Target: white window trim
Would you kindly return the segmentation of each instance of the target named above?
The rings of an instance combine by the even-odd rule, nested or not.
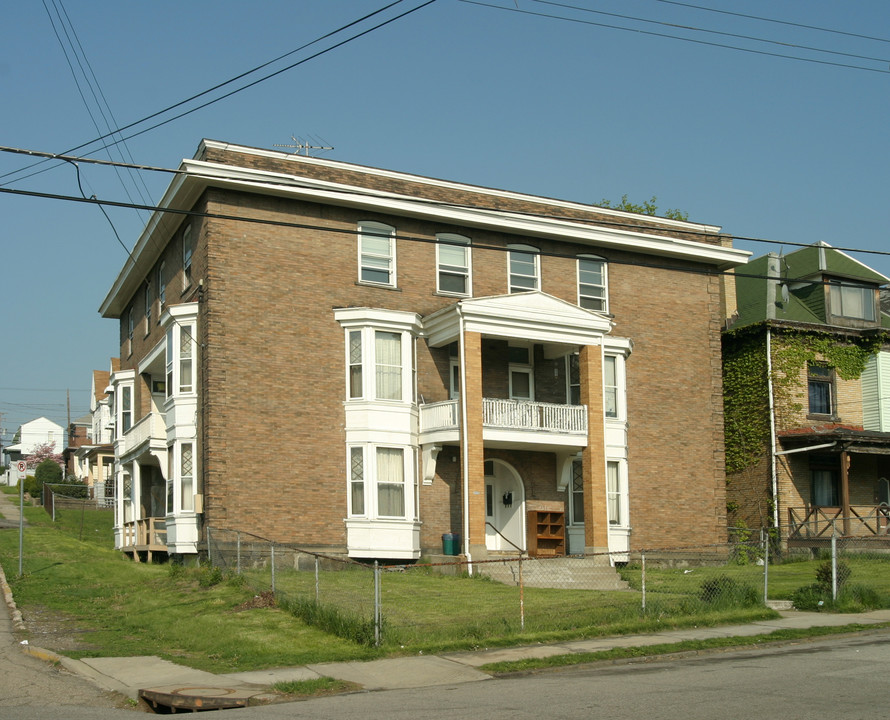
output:
[[[536,291],[540,291],[542,286],[540,256],[540,249],[530,245],[520,244],[511,244],[507,246],[508,250],[507,265],[507,281],[508,293],[512,293]],[[518,287],[514,290],[512,282],[513,273],[511,266],[512,255],[513,251],[533,255],[534,265],[534,287],[530,288]],[[533,277],[524,274],[522,277]]]
[[[593,255],[579,255],[576,260],[576,275],[577,297],[577,303],[579,307],[583,307],[582,302],[583,298],[588,297],[595,299],[591,296],[582,295],[581,288],[582,284],[581,277],[581,263],[585,260],[596,261],[602,263],[602,278],[603,284],[596,287],[602,287],[603,291],[603,309],[585,308],[595,312],[608,313],[609,311],[608,263],[605,258]]]
[[[468,297],[472,295],[472,255],[471,238],[462,235],[451,233],[438,233],[436,249],[436,272],[437,292],[444,295]],[[443,270],[440,255],[442,244],[464,247],[466,254],[465,274],[451,270],[446,270],[449,274],[456,275],[461,274],[465,278],[466,288],[464,292],[458,292],[442,289],[441,284],[441,277]],[[452,269],[458,266],[447,266]]]
[[[183,278],[183,289],[190,287],[192,280],[191,276],[193,253],[194,255],[194,244],[192,240],[192,229],[191,224],[186,224],[183,230],[182,239],[182,256]]]
[[[421,317],[415,313],[365,308],[343,308],[334,310],[335,318],[344,330],[344,396],[347,403],[370,402],[386,405],[414,404],[416,396],[416,361],[415,352],[416,340],[421,328]],[[378,331],[399,333],[401,337],[401,379],[402,397],[397,400],[376,398],[375,336]],[[362,346],[362,390],[359,397],[350,397],[350,331],[360,331]]]
[[[396,245],[395,240],[396,227],[373,221],[359,221],[357,229],[357,240],[358,283],[381,287],[397,287]],[[364,268],[363,261],[363,237],[366,233],[370,236],[377,237],[388,237],[389,243],[389,256],[376,255],[373,257],[387,257],[389,262],[388,281],[382,282],[363,279],[363,272]],[[368,269],[381,270],[378,268],[372,268]]]
[[[415,521],[417,517],[417,493],[416,452],[412,446],[387,443],[353,443],[346,446],[347,474],[347,509],[349,518],[387,521],[398,520]],[[402,451],[403,473],[403,514],[398,516],[383,515],[379,514],[377,464],[377,449],[393,449]],[[352,505],[352,477],[351,456],[353,448],[360,448],[362,452],[364,512],[359,514],[354,513]]]

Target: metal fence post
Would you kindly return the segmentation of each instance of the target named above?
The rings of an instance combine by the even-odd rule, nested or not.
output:
[[[380,643],[381,630],[380,625],[381,616],[380,597],[380,570],[378,561],[375,559],[374,566],[374,629],[375,647],[379,647]]]
[[[239,530],[236,535],[236,543],[237,549],[236,562],[237,574],[241,575],[241,534]]]
[[[275,556],[274,543],[270,543],[271,572],[271,591],[274,596],[275,593]]]
[[[836,532],[833,532],[831,540],[831,559],[832,581],[832,600],[837,601],[837,536]]]
[[[641,578],[642,600],[642,611],[645,612],[646,608],[646,560],[644,552],[641,556],[641,563],[642,567]]]
[[[315,600],[317,604],[319,601],[319,558],[316,554],[315,558]]]
[[[519,593],[520,619],[520,627],[521,631],[524,631],[524,587],[522,569],[522,557],[520,554],[518,562],[518,571]]]
[[[769,533],[761,528],[761,532],[763,536],[763,546],[764,578],[764,604],[766,605],[768,601],[768,578],[769,556]]]

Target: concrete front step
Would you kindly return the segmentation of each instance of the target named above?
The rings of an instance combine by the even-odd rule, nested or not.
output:
[[[522,584],[527,587],[566,589],[607,590],[629,590],[628,584],[622,580],[614,567],[603,562],[602,558],[560,557],[549,559],[522,559]],[[516,559],[475,564],[475,569],[495,581],[510,585],[519,585],[520,562]]]

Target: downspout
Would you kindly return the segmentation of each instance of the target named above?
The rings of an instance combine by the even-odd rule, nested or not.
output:
[[[775,408],[772,375],[773,371],[771,357],[771,330],[767,324],[766,333],[766,345],[768,392],[770,428],[770,453],[771,479],[773,503],[773,527],[779,528],[779,518],[777,478],[777,460],[776,437]]]
[[[462,483],[463,525],[462,541],[463,549],[468,565],[468,573],[472,577],[473,571],[471,554],[469,550],[469,462],[468,454],[469,446],[467,431],[468,427],[467,400],[466,365],[465,330],[465,322],[460,303],[457,303],[457,311],[459,319],[459,336],[460,382],[461,440]]]

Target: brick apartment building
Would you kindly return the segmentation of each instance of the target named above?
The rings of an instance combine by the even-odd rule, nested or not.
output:
[[[723,271],[747,260],[717,228],[267,150],[203,141],[193,160],[185,160],[101,307],[102,316],[120,320],[120,369],[113,372],[117,496],[116,545],[127,552],[157,551],[183,555],[200,552],[208,527],[245,531],[307,549],[367,558],[408,560],[442,552],[444,534],[474,561],[515,547],[543,552],[611,551],[618,558],[629,549],[724,541],[726,518],[720,330],[728,309]],[[565,545],[542,549],[529,510],[564,512]]]

